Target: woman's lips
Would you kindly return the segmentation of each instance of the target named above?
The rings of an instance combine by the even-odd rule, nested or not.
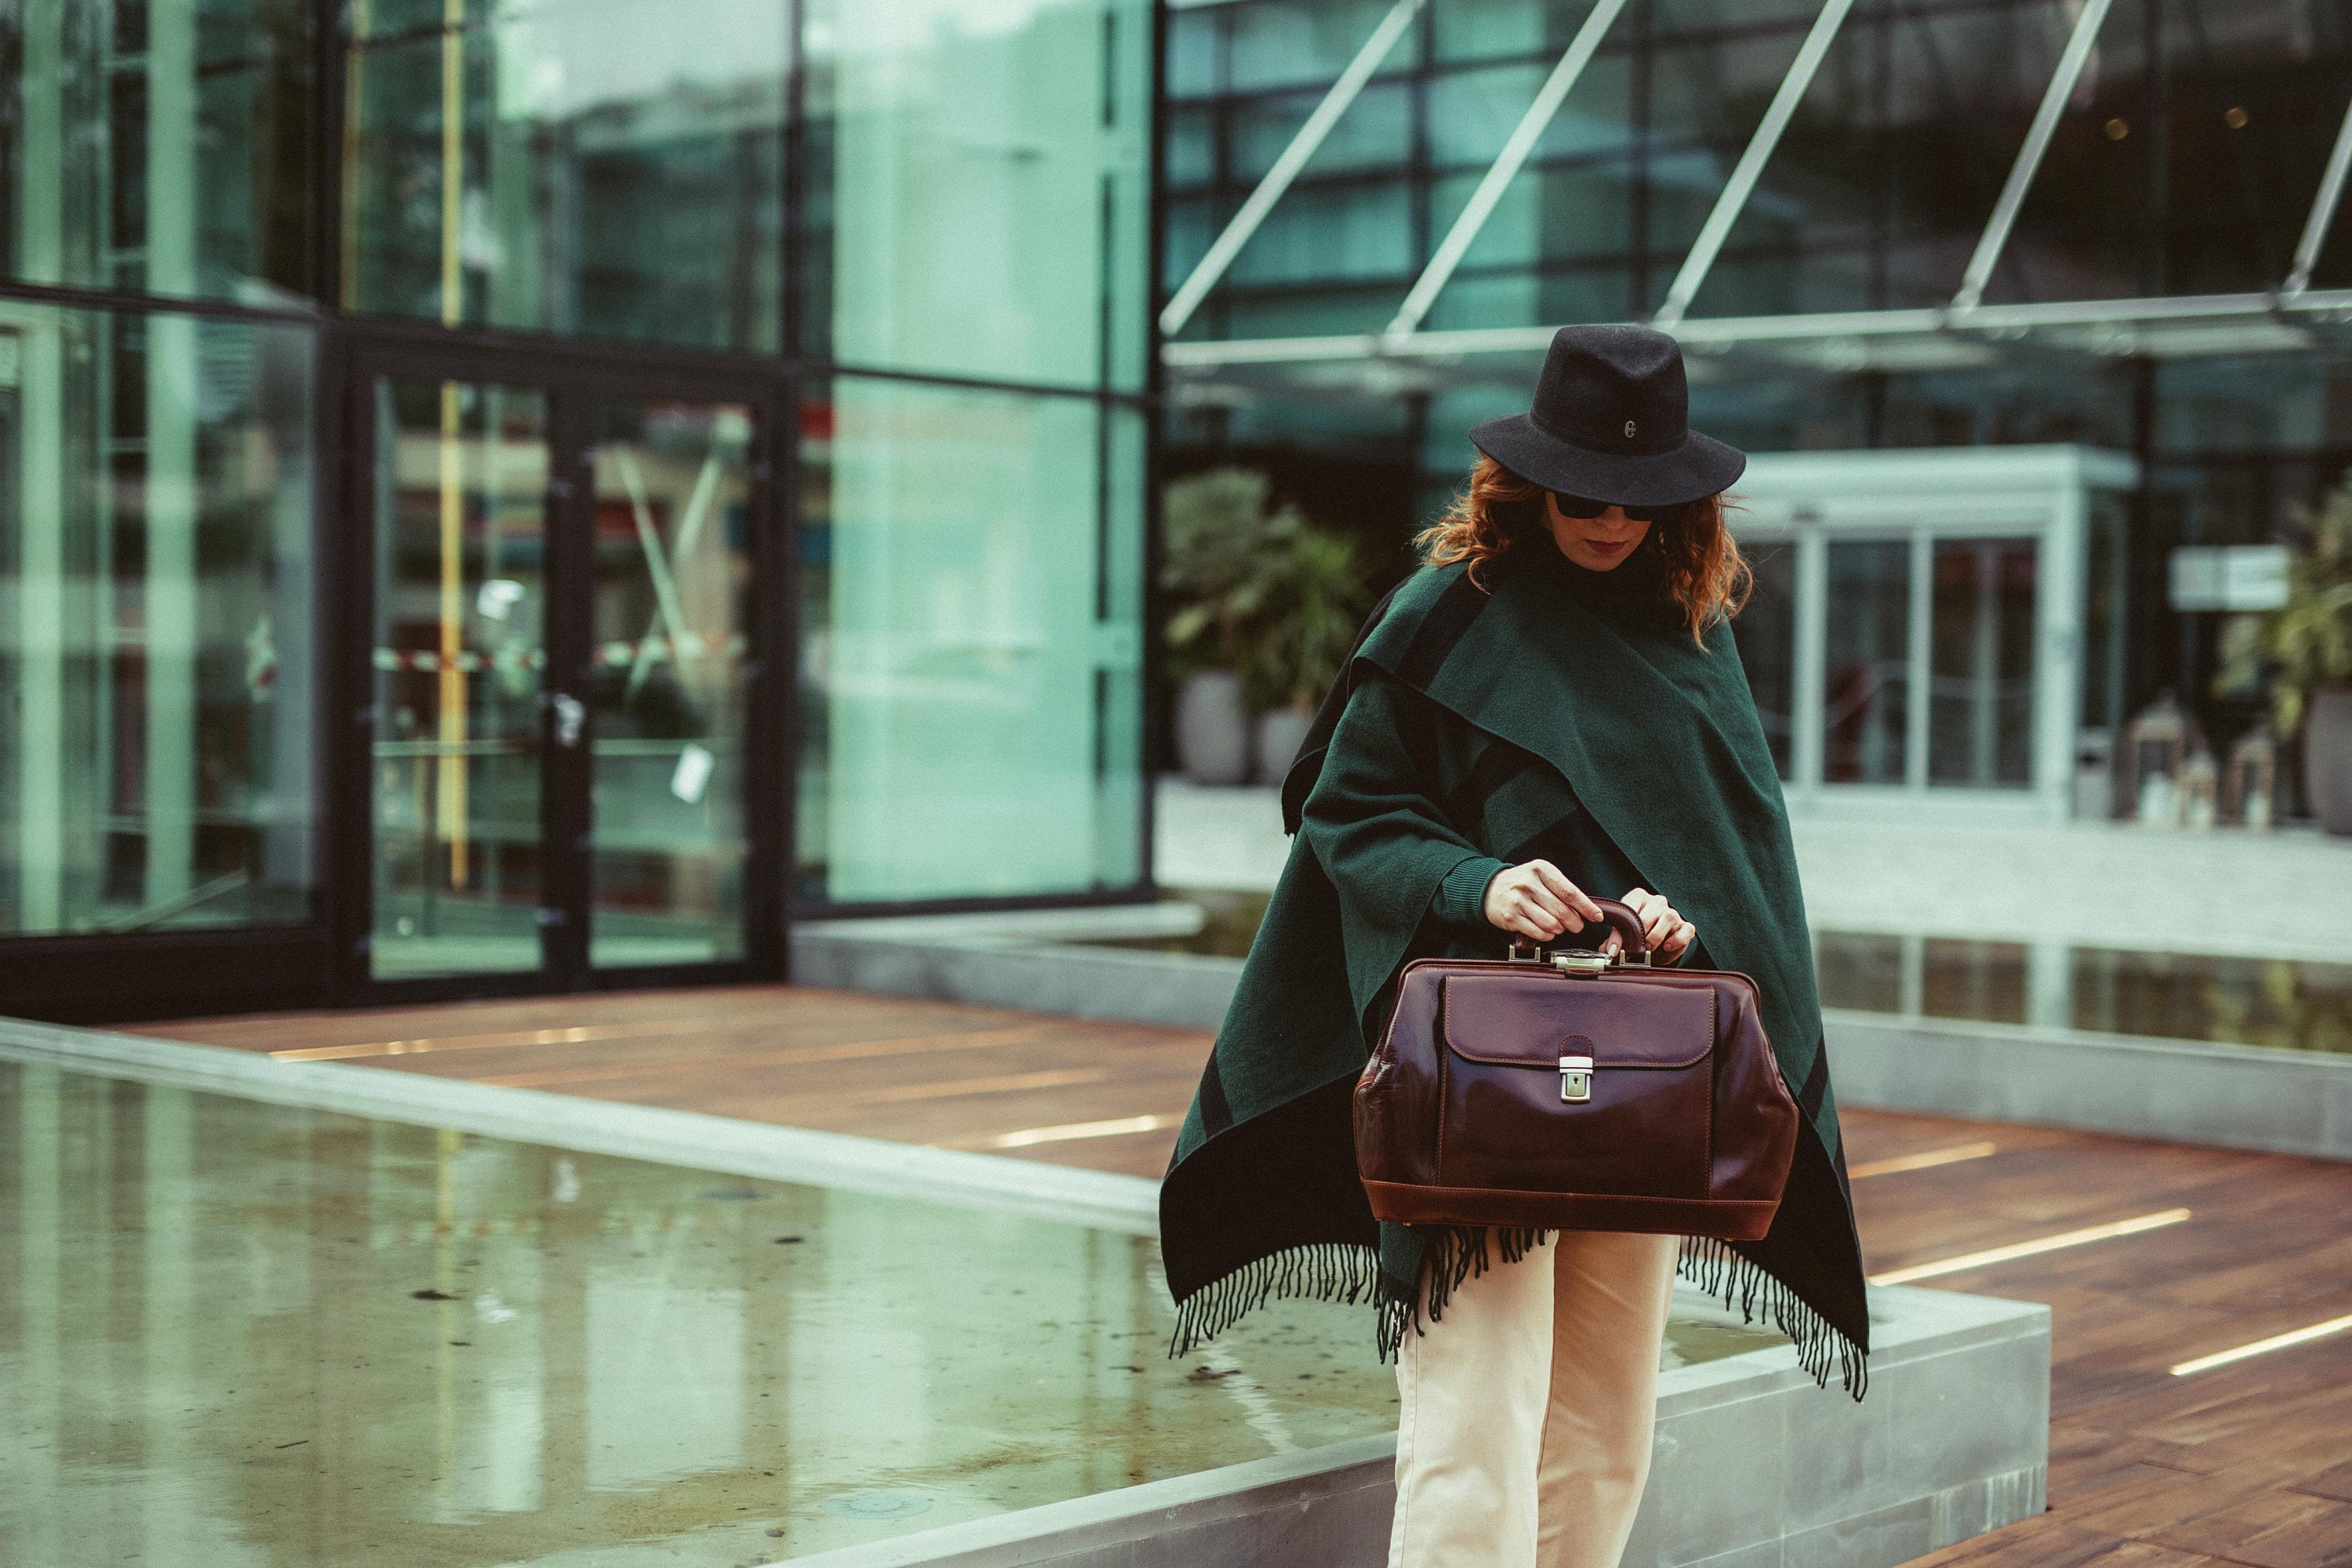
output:
[[[1613,541],[1593,538],[1590,538],[1585,541],[1587,547],[1603,554],[1612,553],[1630,547],[1633,542],[1629,540]]]

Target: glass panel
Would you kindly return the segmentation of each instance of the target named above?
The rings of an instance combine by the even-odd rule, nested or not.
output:
[[[464,26],[445,31],[441,4],[352,6],[341,297],[354,310],[719,348],[772,350],[781,346],[781,205],[789,0],[514,0],[459,8]]]
[[[541,689],[544,671],[546,503],[549,459],[545,396],[536,389],[384,379],[376,384],[373,826],[375,837],[373,972],[379,978],[436,973],[526,971],[540,968]]]
[[[1928,773],[1931,783],[1976,785],[2024,785],[2030,783],[2037,548],[2031,540],[1939,541],[1935,547],[1930,723]]]
[[[184,314],[118,315],[0,300],[0,932],[29,934],[301,923],[310,918],[314,870],[310,528],[313,341],[307,329],[198,320]]]
[[[1753,590],[1737,622],[1736,639],[1752,696],[1780,777],[1792,779],[1796,547],[1794,541],[1769,541],[1752,545],[1748,557],[1753,575]]]
[[[276,0],[221,5],[188,0],[132,5],[37,0],[0,9],[0,268],[27,281],[274,302],[311,289],[307,267],[312,148],[310,63],[315,5]]]
[[[843,901],[1059,891],[1133,884],[1139,866],[1140,426],[1131,415],[1104,428],[1091,401],[932,387],[842,377],[803,409],[803,634],[799,868],[803,897]]]
[[[807,104],[813,231],[805,237],[808,352],[856,365],[1136,390],[1143,384],[1152,257],[1149,256],[1152,8],[1143,0],[906,0],[886,6],[845,0],[809,0]]]
[[[1907,541],[1836,542],[1829,544],[1823,700],[1823,780],[1832,783],[1901,784],[1906,776],[1910,574]]]
[[[741,405],[634,402],[604,404],[595,459],[593,762],[591,959],[596,966],[730,960],[742,954],[743,799],[750,597],[753,590],[750,524],[751,412]]]

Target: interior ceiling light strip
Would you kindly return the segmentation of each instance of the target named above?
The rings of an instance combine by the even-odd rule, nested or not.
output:
[[[1989,1157],[1998,1152],[1998,1143],[1989,1141],[1926,1151],[1860,1163],[1849,1169],[1849,1180],[1858,1180],[1930,1168]]]
[[[2168,1369],[2173,1376],[2186,1376],[2258,1355],[2305,1343],[2352,1329],[2352,1315],[2347,1315],[2177,1364]]]
[[[1181,1114],[1148,1114],[1123,1118],[1022,1130],[998,1135],[982,1141],[983,1146],[997,1149],[1015,1149],[1047,1143],[1146,1133],[1175,1127],[1183,1121]]]
[[[2178,1208],[1870,1276],[1869,1284],[1891,1286],[1961,1272],[2100,1241],[2138,1234],[2184,1222],[2192,1217],[2189,1208]]]

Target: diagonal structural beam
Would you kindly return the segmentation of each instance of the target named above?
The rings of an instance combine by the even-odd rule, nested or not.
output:
[[[2085,0],[1992,213],[1966,268],[1960,287],[1949,303],[1956,311],[1972,310],[1979,305],[2003,251],[2020,208],[2050,144],[2062,114],[2093,48],[2111,0]]]
[[[1852,0],[1827,0],[1697,237],[1652,322],[1663,331],[1681,321],[1704,281],[1851,8]]]
[[[2341,200],[2348,171],[2352,171],[2352,105],[2348,105],[2304,228],[2283,293],[2292,297],[2305,290]]]
[[[1172,337],[1181,331],[1244,246],[1413,20],[1426,0],[1394,0],[1391,9],[1194,268],[1165,305],[1159,320],[1162,335]]]
[[[1516,177],[1624,5],[1626,0],[1598,0],[1412,288],[1386,331],[1386,336],[1401,337],[1415,331],[1512,181]]]

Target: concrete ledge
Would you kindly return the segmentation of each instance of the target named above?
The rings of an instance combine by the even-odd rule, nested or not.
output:
[[[1831,1009],[1825,1016],[1839,1100],[1856,1106],[2042,1125],[2338,1160],[2352,1160],[2352,1056]],[[1108,934],[1099,912],[1051,911],[1022,916],[1018,926],[996,915],[824,923],[797,927],[793,938],[793,977],[809,984],[1213,1030],[1219,1026],[1242,968],[1239,960],[1079,945],[1071,937]],[[1154,905],[1129,915],[1138,931],[1181,931],[1184,905]]]
[[[1839,1099],[1857,1105],[2042,1125],[2339,1160],[2352,1160],[2352,1058],[2330,1054],[1832,1010],[1826,1019]]]
[[[2046,1468],[2050,1311],[2040,1306],[1901,1288],[1872,1291],[1874,1352],[1871,1396],[1861,1405],[1815,1386],[1784,1346],[1664,1373],[1651,1483],[1623,1561],[1628,1568],[1885,1568],[2042,1511]],[[1377,1568],[1384,1560],[1393,1502],[1393,1438],[1382,1436],[1244,1464],[793,1560],[802,1568],[1009,1568],[1017,1563],[1060,1568]]]

